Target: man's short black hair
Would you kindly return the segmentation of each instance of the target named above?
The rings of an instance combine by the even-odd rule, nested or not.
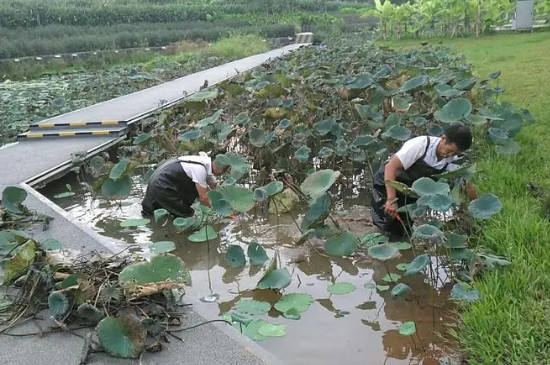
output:
[[[448,127],[446,129],[444,133],[447,143],[455,143],[460,150],[460,151],[464,151],[468,150],[471,146],[473,137],[469,127],[462,122],[454,122]]]

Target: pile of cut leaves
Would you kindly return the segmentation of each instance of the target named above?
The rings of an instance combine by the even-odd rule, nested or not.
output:
[[[95,328],[95,332],[87,335],[82,364],[90,352],[103,351],[115,357],[137,358],[145,351],[160,351],[170,337],[182,340],[171,332],[178,331],[184,315],[179,299],[184,284],[190,284],[190,275],[181,259],[169,253],[163,253],[151,257],[149,261],[138,261],[123,252],[106,256],[95,253],[68,257],[67,252],[59,241],[50,238],[39,243],[13,224],[32,214],[22,203],[26,195],[23,189],[9,187],[4,190],[0,207],[2,222],[12,222],[11,230],[0,225],[0,255],[1,259],[0,282],[6,294],[0,300],[0,333],[8,334],[15,327],[31,319],[50,318],[51,330],[40,333],[67,332],[79,335],[73,331],[88,328]]]

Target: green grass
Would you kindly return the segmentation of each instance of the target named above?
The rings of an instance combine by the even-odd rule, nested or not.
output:
[[[229,38],[223,39],[211,45],[211,47],[204,52],[208,54],[220,57],[233,58],[240,58],[260,53],[266,52],[269,48],[267,42],[262,37],[255,35],[239,35]]]
[[[502,70],[498,83],[506,90],[502,98],[519,106],[526,106],[536,118],[536,124],[524,128],[517,138],[522,147],[521,153],[512,157],[498,156],[490,145],[481,145],[476,182],[480,190],[497,194],[503,203],[504,210],[484,226],[478,238],[479,244],[510,257],[513,265],[488,274],[477,280],[475,284],[482,294],[482,300],[466,307],[462,317],[464,325],[460,334],[471,364],[547,364],[550,357],[550,222],[542,214],[543,199],[536,198],[527,191],[526,185],[531,182],[546,189],[550,188],[550,87],[550,33],[514,34],[488,36],[483,38],[439,39],[434,42],[450,46],[457,52],[464,54],[478,75],[485,76],[493,71]],[[389,46],[410,46],[419,44],[419,40],[398,42],[382,42]]]

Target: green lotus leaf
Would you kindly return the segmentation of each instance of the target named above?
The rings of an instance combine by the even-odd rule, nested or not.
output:
[[[199,231],[193,233],[193,234],[189,235],[188,240],[192,242],[204,242],[210,240],[216,239],[218,236],[217,231],[212,226],[208,225],[202,227]]]
[[[31,237],[23,231],[11,230],[2,230],[0,233],[0,255],[4,256],[11,252],[19,245],[27,241]]]
[[[283,182],[279,181],[274,181],[268,184],[263,187],[269,196],[272,196],[281,192],[282,191],[283,191],[284,186]]]
[[[130,166],[130,160],[126,158],[122,158],[116,165],[114,165],[110,172],[109,177],[111,179],[115,181],[116,181],[122,177],[127,173]]]
[[[301,317],[300,312],[295,308],[291,308],[289,309],[283,313],[283,316],[288,319],[297,320],[299,320]]]
[[[427,122],[426,118],[422,117],[417,117],[413,122],[413,123],[415,127],[419,127],[425,125]]]
[[[275,269],[270,272],[261,279],[258,284],[258,289],[275,289],[279,290],[284,288],[290,284],[291,280],[290,274],[286,268],[281,269]]]
[[[268,199],[268,195],[266,190],[264,188],[260,187],[255,189],[254,188],[253,197],[254,201],[259,202],[263,202],[267,200]]]
[[[280,300],[274,304],[274,308],[283,313],[287,313],[289,310],[294,309],[299,313],[305,312],[310,306],[314,302],[314,298],[310,294],[298,293],[290,293],[282,296]]]
[[[269,258],[265,250],[262,246],[255,242],[253,242],[248,245],[247,253],[251,265],[263,265]]]
[[[225,257],[226,262],[232,267],[234,268],[238,267],[242,267],[246,265],[246,260],[245,256],[244,251],[241,246],[237,245],[229,245]]]
[[[455,82],[454,88],[461,90],[467,90],[471,89],[476,82],[478,80],[475,78],[466,78],[461,80],[459,80],[456,84]]]
[[[489,137],[493,142],[498,143],[502,143],[508,140],[509,138],[508,132],[505,129],[497,127],[490,127],[488,131]]]
[[[407,242],[399,241],[401,242],[394,242],[388,243],[391,245],[395,247],[400,251],[402,251],[410,249],[412,247],[411,243]]]
[[[396,181],[389,180],[385,180],[385,184],[390,186],[397,190],[399,192],[407,196],[413,197],[417,197],[418,196],[410,187],[403,183]]]
[[[401,141],[405,141],[409,139],[410,138],[412,134],[411,130],[405,127],[397,125],[393,125],[395,126],[390,127],[387,131],[383,133],[383,136],[387,137]]]
[[[447,195],[450,191],[450,188],[448,184],[441,182],[436,182],[430,178],[424,177],[415,181],[411,187],[414,192],[420,196],[439,194]]]
[[[215,123],[218,122],[219,119],[223,111],[224,110],[219,110],[214,113],[214,114],[199,121],[195,124],[195,128],[199,129]]]
[[[52,315],[57,318],[61,318],[66,314],[69,309],[69,300],[64,294],[60,292],[54,291],[48,297],[48,307]]]
[[[494,215],[498,213],[502,209],[502,205],[499,198],[495,194],[485,193],[487,194],[482,194],[479,198],[474,200],[470,203],[468,208],[472,216],[476,219],[480,219],[482,220],[491,218]]]
[[[431,209],[443,213],[448,211],[455,203],[455,201],[452,196],[448,195],[440,194],[435,194],[430,196],[427,206]]]
[[[435,112],[434,116],[440,121],[446,123],[451,123],[462,119],[468,117],[472,110],[472,104],[468,99],[464,98],[456,98],[449,101],[442,109]]]
[[[366,73],[364,74],[360,74],[355,77],[353,82],[347,84],[347,86],[351,89],[365,89],[373,85],[373,82],[372,75]]]
[[[152,243],[149,247],[151,252],[154,254],[158,254],[168,252],[175,251],[176,249],[175,243],[171,241],[160,241],[158,242]]]
[[[179,138],[179,140],[186,142],[191,141],[197,140],[202,134],[202,131],[199,129],[195,129],[193,130],[187,131],[181,134]]]
[[[400,88],[400,92],[407,92],[424,86],[428,84],[429,78],[427,75],[420,75],[406,81],[404,85]]]
[[[399,329],[399,333],[404,336],[411,336],[415,334],[416,332],[416,327],[415,323],[411,321],[412,322],[406,322],[401,325]]]
[[[359,135],[361,136],[357,136],[352,143],[353,146],[358,147],[363,147],[368,146],[377,140],[376,139],[374,136],[370,135]]]
[[[382,291],[380,292],[386,291],[390,289],[390,286],[388,285],[376,285],[377,290]]]
[[[36,255],[37,246],[35,242],[31,240],[29,240],[21,246],[20,246],[15,255],[10,259],[2,262],[5,274],[3,280],[6,283],[18,278],[27,272],[30,265],[34,262]]]
[[[250,122],[250,118],[246,112],[241,112],[236,116],[234,120],[234,124],[239,125],[246,125]]]
[[[105,351],[112,356],[122,358],[138,358],[145,348],[147,333],[141,322],[137,318],[130,316],[117,318],[113,317],[106,317],[100,321],[96,329],[100,344]]]
[[[89,303],[83,303],[78,307],[77,312],[79,317],[83,319],[89,323],[91,323],[95,324],[102,320],[105,317],[102,311],[101,311],[91,304]]]
[[[152,134],[150,133],[141,133],[133,139],[133,145],[139,145],[143,144],[148,141],[152,138]]]
[[[279,123],[276,128],[279,129],[285,129],[291,126],[292,125],[289,119],[285,118],[284,117]]]
[[[255,341],[260,341],[265,339],[267,337],[262,335],[258,332],[260,327],[266,323],[268,323],[264,320],[258,319],[254,320],[252,320],[246,327],[244,331],[244,334],[251,339]]]
[[[411,287],[406,284],[402,283],[398,283],[392,290],[391,292],[391,296],[394,298],[398,297],[407,292],[412,290]]]
[[[479,299],[480,295],[479,296],[479,291],[474,289],[472,290],[467,290],[467,289],[464,284],[460,283],[455,283],[451,291],[451,298],[459,300],[472,301],[470,302],[475,301]]]
[[[418,226],[414,231],[412,236],[413,238],[417,238],[436,241],[442,241],[443,239],[443,233],[436,227],[432,225],[428,224],[423,224],[425,225]]]
[[[331,238],[325,242],[325,250],[329,255],[341,257],[350,255],[354,253],[356,249],[357,245],[357,239],[353,233],[347,232],[340,233],[341,234]]]
[[[427,131],[426,131],[428,135],[438,137],[442,136],[444,133],[444,129],[439,125],[434,125],[427,128]]]
[[[305,215],[301,223],[301,229],[305,231],[312,227],[324,222],[329,213],[332,203],[330,197],[326,192],[323,195],[315,200],[308,211]]]
[[[497,266],[506,266],[511,265],[511,263],[508,259],[504,257],[486,253],[477,253],[477,256],[483,263],[488,269],[492,269]]]
[[[268,312],[271,308],[271,304],[267,302],[250,299],[242,299],[236,304],[235,309],[236,311],[244,314],[253,315],[260,315]]]
[[[450,233],[446,233],[446,240],[444,243],[444,245],[450,248],[465,248],[467,247],[467,243],[468,237],[465,235],[460,235],[455,233],[449,232]]]
[[[303,192],[311,197],[311,198],[316,199],[324,194],[328,190],[329,190],[334,183],[340,175],[340,171],[334,171],[329,169],[317,171],[309,175],[303,182],[300,187]]]
[[[187,229],[191,227],[198,222],[196,220],[194,217],[188,217],[186,218],[180,217],[173,219],[173,225],[177,228],[181,230],[183,230]]]
[[[401,275],[394,273],[388,273],[390,274],[386,274],[382,279],[384,282],[393,283],[397,282],[398,279],[401,278]]]
[[[45,250],[59,250],[63,248],[63,244],[59,241],[50,237],[43,242],[39,245]]]
[[[352,283],[346,282],[341,282],[330,285],[329,285],[327,289],[329,293],[337,295],[342,295],[350,293],[354,291],[355,291],[356,287]]]
[[[246,212],[250,210],[254,205],[254,193],[250,190],[246,188],[229,185],[222,185],[215,190],[219,192],[223,195],[223,200],[227,201],[235,211],[242,212]]]
[[[368,290],[371,290],[376,288],[376,284],[374,283],[368,283],[364,285],[364,288]]]
[[[207,194],[211,203],[211,208],[218,214],[225,217],[230,216],[233,212],[233,208],[230,203],[226,200],[221,192],[217,190],[211,190],[207,192]]]
[[[150,284],[168,283],[181,284],[189,284],[191,279],[190,275],[183,262],[179,257],[168,253],[165,253],[151,257],[150,262],[140,262],[129,265],[122,270],[119,275],[119,281],[120,285],[132,293],[139,289],[139,286]]]
[[[431,262],[429,255],[425,254],[423,254],[415,257],[412,262],[408,265],[407,269],[404,274],[404,276],[409,276],[414,274],[419,273],[425,269]]]
[[[131,194],[132,182],[129,176],[125,176],[116,180],[116,181],[108,177],[103,183],[101,190],[103,196],[110,199],[121,199],[126,197]]]
[[[218,97],[219,93],[218,88],[213,88],[215,89],[205,89],[195,93],[186,98],[186,101],[195,102],[201,102],[205,101],[212,100]]]
[[[256,147],[262,147],[265,145],[266,141],[266,131],[260,128],[250,128],[249,133],[249,139],[251,144]]]
[[[334,119],[327,119],[322,121],[314,123],[313,127],[317,132],[320,136],[324,136],[330,132],[336,123]]]
[[[144,226],[150,223],[150,219],[144,218],[140,219],[128,219],[121,222],[119,223],[120,227],[137,227]]]
[[[157,223],[163,218],[169,216],[170,213],[165,209],[161,208],[162,209],[156,209],[154,212],[154,219]]]
[[[233,179],[238,180],[244,176],[250,169],[250,165],[247,160],[238,154],[232,152],[228,152],[228,153],[217,155],[215,159],[215,163],[222,168],[228,166],[232,168],[230,174]]]
[[[497,152],[502,155],[513,155],[518,153],[521,149],[520,145],[517,142],[512,139],[508,139],[507,141],[502,144],[497,145],[496,148]]]
[[[438,94],[442,97],[453,98],[461,95],[465,92],[464,91],[458,90],[451,87],[450,85],[446,84],[437,84],[434,88]]]
[[[451,257],[452,261],[458,262],[465,261],[470,262],[473,260],[474,256],[473,252],[469,249],[465,248],[459,248],[455,249],[451,249]]]
[[[396,268],[401,271],[406,271],[406,268],[407,270],[409,264],[407,263],[401,263],[397,265],[396,264]]]
[[[299,162],[303,163],[307,162],[309,158],[309,154],[311,153],[311,149],[310,148],[306,146],[301,146],[296,152],[295,150],[294,156]]]
[[[216,130],[217,134],[217,138],[219,142],[223,142],[226,141],[230,133],[234,130],[233,126],[228,124],[216,123],[214,126]]]
[[[258,329],[258,333],[263,336],[268,337],[280,337],[285,335],[285,325],[272,324],[267,322],[265,322],[260,325]]]
[[[374,259],[385,261],[393,258],[397,256],[399,252],[397,248],[389,243],[380,244],[369,247],[368,254]]]
[[[389,241],[389,237],[380,233],[367,233],[360,237],[360,243],[362,246],[366,246],[368,247],[376,245],[383,243],[387,243]]]
[[[18,187],[12,186],[8,186],[3,190],[2,195],[2,205],[5,210],[10,213],[15,214],[24,214],[24,209],[21,203],[26,199],[27,195],[26,191]]]

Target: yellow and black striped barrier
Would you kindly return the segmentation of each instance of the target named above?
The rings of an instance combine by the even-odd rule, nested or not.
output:
[[[38,128],[42,129],[44,128],[67,127],[79,127],[102,126],[126,125],[128,121],[111,120],[104,120],[100,121],[76,121],[72,122],[50,123],[39,123],[31,124],[29,128]]]
[[[98,136],[117,135],[121,134],[124,130],[94,130],[90,131],[71,131],[49,132],[42,133],[38,132],[28,132],[23,134],[19,134],[17,138],[24,139],[34,139],[50,137],[65,137],[88,136]]]

